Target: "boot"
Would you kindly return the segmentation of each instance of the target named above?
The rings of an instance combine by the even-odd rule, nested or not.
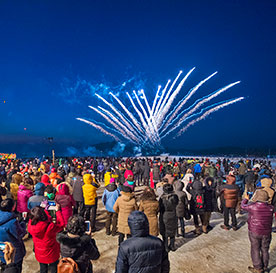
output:
[[[262,269],[258,269],[254,267],[250,266],[248,266],[248,270],[253,273],[263,273],[263,270]]]
[[[163,237],[163,239],[165,247],[166,252],[169,252],[170,250],[169,246],[168,245],[168,237],[166,236],[167,237]]]
[[[170,237],[170,242],[169,249],[173,251],[176,251],[177,249],[175,246],[175,237]]]
[[[207,230],[207,226],[205,225],[203,225],[202,228],[203,233],[207,234],[208,233]]]
[[[196,226],[195,229],[194,233],[197,235],[200,235],[201,233],[200,227],[198,226]]]

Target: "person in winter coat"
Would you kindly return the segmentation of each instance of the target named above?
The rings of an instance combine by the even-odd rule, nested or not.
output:
[[[156,184],[159,182],[160,182],[161,175],[160,172],[160,166],[157,164],[156,163],[153,167],[152,173],[153,175],[154,188],[156,188]]]
[[[35,195],[31,196],[28,201],[28,208],[29,210],[37,206],[40,206],[41,202],[48,200],[46,199],[48,198],[44,196],[45,185],[42,183],[37,183],[35,186],[35,190],[34,188]]]
[[[257,179],[256,175],[255,175],[254,171],[249,168],[248,169],[244,176],[245,185],[246,187],[246,191],[250,193],[252,196],[255,190],[255,183]]]
[[[63,230],[64,226],[64,221],[60,209],[59,205],[57,205],[56,218],[56,223],[53,223],[49,215],[48,216],[42,207],[35,207],[31,209],[30,214],[30,219],[28,225],[28,232],[32,235],[34,246],[34,250],[36,259],[40,264],[40,273],[47,273],[49,269],[51,273],[57,273],[57,266],[60,254],[60,246],[56,239],[56,235]]]
[[[259,187],[267,192],[269,197],[268,202],[270,204],[272,204],[273,197],[275,193],[275,192],[272,188],[272,184],[273,182],[271,178],[264,178],[260,180],[261,184],[261,187]]]
[[[166,250],[168,253],[170,250],[174,251],[176,250],[175,243],[175,237],[178,226],[178,221],[176,213],[176,208],[178,204],[178,196],[174,193],[173,186],[170,184],[165,184],[163,188],[164,193],[159,200],[159,212],[160,210],[159,220],[160,234],[162,235]],[[170,239],[170,244],[169,241],[169,237]]]
[[[149,162],[146,159],[143,163],[142,170],[142,177],[143,185],[149,186],[150,170]]]
[[[57,173],[56,168],[52,168],[50,176],[49,176],[51,184],[52,184],[55,188],[62,179],[61,176]]]
[[[72,184],[73,190],[73,197],[75,201],[74,214],[79,214],[77,215],[83,216],[84,214],[84,201],[83,190],[82,188],[84,184],[83,182],[83,178],[81,174],[81,170],[79,167],[76,171],[76,175],[72,180],[73,186]]]
[[[140,198],[139,211],[140,211],[144,212],[147,217],[149,224],[149,234],[153,236],[158,236],[159,233],[158,222],[159,203],[156,199],[156,196],[153,189],[149,187],[146,187],[143,192]]]
[[[176,214],[179,221],[180,222],[181,234],[182,237],[185,237],[185,224],[184,219],[185,215],[185,211],[188,210],[188,201],[186,193],[183,190],[184,186],[183,182],[179,181],[177,181],[174,186],[175,188],[175,192],[179,199],[178,204],[176,208]],[[180,235],[177,227],[177,236],[179,237]]]
[[[30,178],[25,178],[24,177],[23,182],[19,187],[19,189],[17,193],[17,210],[19,213],[28,212],[29,212],[28,206],[27,208],[29,198],[33,195],[33,180]]]
[[[230,229],[229,222],[229,213],[231,214],[232,222],[232,227],[235,232],[237,229],[237,221],[235,213],[236,213],[235,210],[238,202],[239,194],[239,188],[235,183],[235,176],[229,174],[226,178],[227,183],[222,186],[220,194],[222,195],[224,219],[224,223],[225,224],[220,227],[228,231]]]
[[[55,197],[55,201],[60,205],[62,215],[64,220],[64,224],[67,225],[68,220],[73,214],[73,207],[75,206],[75,202],[71,194],[72,190],[70,185],[68,183],[64,182],[62,183],[60,183],[57,187],[57,193]],[[71,188],[71,193],[70,191]]]
[[[116,264],[116,273],[126,272],[133,273],[141,272],[148,273],[166,273],[170,272],[170,266],[168,258],[168,254],[165,250],[163,242],[159,238],[149,235],[149,224],[146,215],[142,212],[138,211],[134,211],[129,215],[128,220],[128,224],[130,228],[131,232],[131,237],[122,243],[119,248],[118,253]]]
[[[125,237],[125,236],[130,237],[130,230],[128,224],[128,217],[131,212],[138,209],[138,207],[136,203],[135,197],[131,190],[131,188],[125,186],[121,186],[121,195],[116,201],[113,207],[114,211],[118,214],[118,218],[119,246],[123,241]]]
[[[12,180],[9,186],[11,195],[14,200],[16,201],[17,199],[17,194],[19,187],[19,186],[21,183],[23,179],[22,175],[16,173],[12,176]]]
[[[81,273],[93,273],[92,267],[91,260],[96,260],[101,256],[96,245],[95,240],[91,238],[91,233],[87,232],[86,234],[86,228],[84,218],[78,215],[73,215],[75,216],[70,217],[66,227],[66,231],[57,234],[57,240],[60,244],[60,253],[62,257],[71,258],[76,262]]]
[[[107,216],[105,226],[106,230],[106,234],[108,235],[112,234],[112,236],[115,236],[117,231],[117,226],[118,214],[114,211],[113,207],[116,201],[120,195],[120,192],[115,183],[115,179],[111,177],[110,182],[110,184],[106,186],[102,197],[102,201],[107,211]],[[112,223],[112,231],[111,233],[110,229]]]
[[[14,261],[18,269],[18,273],[22,271],[22,265],[23,259],[26,253],[25,247],[22,239],[26,233],[26,227],[25,222],[19,223],[14,212],[15,206],[16,206],[14,200],[9,197],[1,202],[0,207],[0,241],[5,242],[11,242],[16,250]],[[2,251],[0,251],[0,256],[1,262],[5,264],[4,255]]]
[[[209,177],[205,179],[205,184],[204,199],[205,205],[204,220],[204,224],[202,228],[204,233],[206,233],[211,230],[212,230],[212,226],[210,226],[210,220],[212,211],[213,212],[218,211],[217,201],[216,190],[217,186],[212,177]]]
[[[83,176],[83,180],[84,184],[82,187],[84,199],[85,210],[84,215],[86,220],[90,220],[92,232],[96,231],[96,226],[95,228],[96,223],[96,219],[97,203],[98,199],[97,198],[97,190],[100,186],[100,184],[96,181],[95,177],[90,174],[84,174]]]
[[[193,217],[195,228],[195,234],[200,236],[201,232],[198,217],[199,215],[202,225],[203,232],[205,232],[204,226],[204,214],[205,210],[204,197],[204,188],[202,182],[198,180],[194,180],[193,182],[188,184],[186,188],[187,192],[191,194],[190,205],[190,212]]]
[[[263,190],[257,190],[255,194],[255,199],[253,203],[248,203],[249,196],[246,194],[244,199],[241,205],[242,209],[249,213],[248,218],[248,224],[249,238],[251,245],[251,256],[253,264],[253,267],[249,266],[248,269],[252,272],[258,273],[267,272],[269,263],[269,249],[271,240],[271,236],[273,219],[273,213],[274,209],[273,206],[268,204],[269,197],[267,192]]]

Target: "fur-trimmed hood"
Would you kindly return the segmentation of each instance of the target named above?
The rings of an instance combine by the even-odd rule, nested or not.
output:
[[[140,199],[142,201],[155,201],[156,199],[156,195],[153,193],[149,191],[144,191],[141,196]]]
[[[57,189],[58,194],[65,195],[63,194],[67,195],[69,194],[72,195],[73,191],[72,187],[69,183],[65,182],[61,182],[63,183],[58,184],[56,189]],[[68,186],[68,190],[66,189]]]

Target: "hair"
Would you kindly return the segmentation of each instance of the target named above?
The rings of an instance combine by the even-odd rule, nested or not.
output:
[[[42,207],[35,207],[31,209],[30,213],[31,225],[35,225],[39,222],[42,221],[46,221],[48,219],[47,215]]]
[[[10,212],[13,210],[14,204],[14,200],[12,198],[8,198],[4,200],[0,203],[0,210],[3,211]]]
[[[20,184],[22,181],[22,176],[21,175],[16,173],[17,174],[12,175],[12,183],[14,183],[18,185],[20,185]]]
[[[79,236],[83,235],[86,230],[85,222],[83,217],[78,215],[72,215],[68,220],[68,222],[66,228],[67,232],[68,232],[74,235],[79,235]]]
[[[32,178],[28,177],[24,177],[23,180],[23,184],[26,185],[34,185]]]
[[[189,167],[189,169],[187,169],[186,174],[188,174],[192,173],[192,171]]]
[[[45,189],[45,192],[50,194],[51,193],[56,193],[56,191],[54,187],[52,186],[54,185],[47,185]]]
[[[156,195],[153,189],[149,187],[146,187],[143,192],[141,196],[140,200],[156,200]]]

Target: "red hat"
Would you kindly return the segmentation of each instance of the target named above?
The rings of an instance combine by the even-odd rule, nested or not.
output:
[[[46,174],[44,174],[41,178],[41,183],[43,183],[45,185],[49,184],[49,176]]]

